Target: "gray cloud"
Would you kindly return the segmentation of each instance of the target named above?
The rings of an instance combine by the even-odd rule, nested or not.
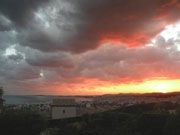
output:
[[[79,70],[81,75],[88,78],[99,78],[100,80],[115,81],[119,80],[124,81],[130,81],[128,82],[135,81],[143,80],[146,78],[162,77],[167,76],[169,77],[173,75],[177,77],[179,76],[178,68],[180,55],[173,50],[168,50],[157,47],[150,47],[135,49],[130,49],[119,47],[105,46],[105,47],[91,53],[87,53],[83,58],[79,65]],[[167,65],[172,65],[168,68]]]
[[[10,20],[8,20],[5,16],[1,15],[0,16],[0,31],[7,31],[11,29],[11,24]]]
[[[48,53],[40,52],[36,50],[19,46],[15,47],[16,51],[21,54],[24,49],[24,54],[26,59],[22,59],[18,64],[16,60],[9,59],[10,57],[14,57],[14,54],[7,57],[1,55],[0,64],[0,74],[1,82],[5,81],[4,84],[5,86],[7,82],[13,85],[17,85],[23,89],[28,90],[29,88],[32,93],[32,89],[45,89],[45,86],[50,87],[63,87],[66,91],[66,89],[73,89],[76,84],[80,85],[88,83],[84,80],[91,79],[97,79],[100,81],[104,81],[107,83],[117,84],[124,83],[137,82],[142,81],[146,79],[160,77],[167,77],[173,79],[178,78],[180,74],[179,70],[180,60],[180,54],[175,43],[170,45],[169,42],[164,40],[163,37],[159,37],[157,41],[156,46],[150,46],[128,49],[127,47],[119,46],[112,44],[107,44],[101,45],[98,49],[87,52],[82,54],[56,53]],[[162,47],[162,42],[159,42],[158,40],[163,41],[165,47]],[[40,73],[43,73],[43,76],[40,76]]]
[[[50,68],[57,67],[55,68],[60,67],[69,68],[73,68],[74,65],[72,56],[69,54],[63,52],[59,53],[45,53],[37,51],[31,51],[26,54],[26,62],[33,66],[38,66],[42,68],[47,68],[45,67]]]
[[[20,53],[16,54],[13,54],[8,56],[9,59],[16,61],[20,61],[24,58],[22,54]]]
[[[29,21],[31,19],[32,19],[33,14],[34,10],[35,10],[41,5],[44,3],[48,2],[48,0],[1,0],[0,5],[0,11],[7,17],[11,20],[12,20],[12,22],[21,27],[26,25]]]
[[[22,46],[26,46],[46,52],[63,51],[67,51],[75,53],[85,52],[86,51],[97,48],[104,41],[117,41],[124,45],[130,46],[130,47],[143,45],[147,43],[163,29],[168,24],[176,22],[180,17],[179,12],[180,10],[177,6],[178,2],[169,4],[170,1],[154,0],[149,1],[139,0],[121,0],[117,1],[107,0],[102,0],[98,1],[93,0],[89,1],[79,0],[74,1],[72,0],[51,0],[53,1],[36,0],[28,1],[30,0],[21,1],[3,0],[1,3],[0,10],[1,14],[8,18],[16,26],[14,26],[17,32],[18,41]]]
[[[171,4],[171,0],[164,1],[160,0],[153,0],[149,1],[139,0],[98,0],[100,1],[92,0],[50,0],[2,0],[0,3],[0,84],[6,85],[11,84],[11,88],[16,87],[16,90],[20,89],[29,90],[42,90],[47,86],[66,87],[73,90],[73,84],[87,84],[86,79],[95,79],[109,83],[121,83],[136,82],[151,78],[161,77],[178,78],[180,74],[179,70],[180,60],[180,55],[177,44],[179,45],[179,39],[169,39],[166,41],[163,36],[159,36],[153,46],[146,46],[152,38],[156,36],[164,29],[166,25],[174,23],[178,21],[180,17],[178,5],[179,1]]]
[[[13,30],[9,31],[1,31],[0,34],[0,49],[3,50],[4,50],[10,46],[16,44],[17,43],[15,31]]]

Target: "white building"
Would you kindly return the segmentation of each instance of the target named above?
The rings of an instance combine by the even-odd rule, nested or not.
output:
[[[91,107],[91,103],[86,103],[86,108],[90,108]]]
[[[66,118],[75,117],[77,116],[76,107],[76,103],[74,99],[54,99],[51,105],[51,111],[52,119],[61,119]]]

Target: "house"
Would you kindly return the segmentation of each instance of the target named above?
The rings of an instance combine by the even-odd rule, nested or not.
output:
[[[74,99],[54,99],[51,105],[51,113],[52,119],[59,119],[68,118],[75,117],[77,116],[76,107],[76,103]]]
[[[86,108],[91,108],[91,103],[87,102],[86,104]]]
[[[172,115],[175,114],[176,114],[176,110],[175,109],[172,109],[168,110],[168,113]]]

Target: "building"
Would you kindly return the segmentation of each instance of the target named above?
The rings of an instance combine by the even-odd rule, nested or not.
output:
[[[86,104],[86,108],[90,108],[91,107],[91,103],[87,102]]]
[[[175,109],[172,109],[168,110],[168,113],[172,115],[175,115],[176,114],[176,110]]]
[[[76,103],[74,99],[54,99],[51,105],[51,113],[52,119],[59,119],[68,118],[75,117],[77,116],[76,107]]]

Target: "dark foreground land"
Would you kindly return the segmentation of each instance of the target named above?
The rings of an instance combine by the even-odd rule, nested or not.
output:
[[[174,104],[166,102],[162,103],[139,104],[115,110],[91,115],[85,115],[81,117],[74,118],[61,120],[47,120],[38,114],[38,113],[25,110],[4,110],[0,115],[0,131],[2,135],[41,135],[39,134],[48,135],[180,135],[180,108],[178,104]]]

